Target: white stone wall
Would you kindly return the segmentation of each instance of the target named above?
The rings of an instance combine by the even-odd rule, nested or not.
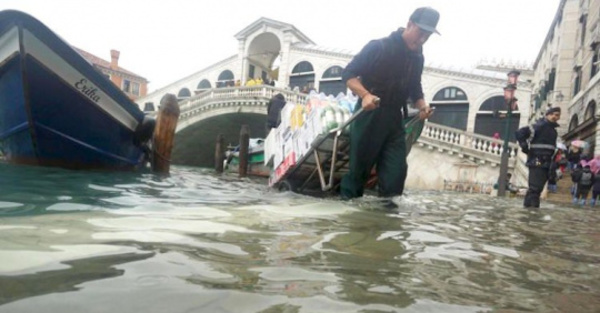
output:
[[[436,150],[425,147],[421,147],[415,143],[407,159],[408,165],[408,175],[406,181],[406,189],[439,190],[443,190],[444,186],[444,179],[454,181],[466,181],[482,183],[495,183],[499,175],[499,166],[492,166],[489,162],[483,165],[474,163],[465,158],[461,158],[456,154],[440,153]]]

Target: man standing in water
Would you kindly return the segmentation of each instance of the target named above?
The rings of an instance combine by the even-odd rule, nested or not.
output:
[[[341,194],[344,200],[362,196],[365,184],[373,167],[377,165],[379,196],[386,197],[402,195],[407,172],[405,134],[402,116],[407,116],[407,101],[409,97],[420,111],[420,119],[427,119],[433,112],[423,99],[421,82],[424,60],[421,48],[433,32],[440,34],[436,29],[440,14],[432,8],[424,7],[415,10],[411,16],[406,28],[400,28],[385,38],[370,41],[353,59],[343,71],[342,78],[353,93],[359,96],[356,109],[362,107],[364,111],[352,124],[350,138],[351,139],[349,173],[343,177],[341,184]]]
[[[540,195],[549,177],[549,171],[554,160],[554,154],[556,150],[557,133],[556,129],[559,125],[557,123],[561,115],[561,111],[560,107],[552,107],[547,110],[544,118],[539,119],[533,126],[527,126],[521,128],[514,134],[520,146],[522,151],[528,155],[526,164],[529,168],[528,189],[524,199],[524,208],[539,208],[540,204]]]

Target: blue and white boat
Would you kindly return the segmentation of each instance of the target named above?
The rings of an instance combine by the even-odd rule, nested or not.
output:
[[[22,12],[8,10],[0,12],[0,154],[9,162],[13,163],[52,166],[80,169],[108,169],[127,170],[141,167],[146,163],[147,145],[152,136],[154,120],[147,118],[135,103],[69,45],[38,20]]]

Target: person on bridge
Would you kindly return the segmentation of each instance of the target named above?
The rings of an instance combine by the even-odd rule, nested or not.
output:
[[[277,128],[281,122],[281,111],[286,103],[285,97],[280,92],[271,98],[268,103],[267,108],[267,133],[273,128]]]
[[[370,41],[352,60],[343,71],[342,78],[350,90],[359,97],[355,111],[362,107],[364,111],[352,124],[350,134],[349,171],[342,179],[340,190],[343,200],[362,196],[365,184],[373,167],[377,166],[379,196],[386,197],[397,196],[403,193],[407,172],[405,134],[403,118],[407,116],[407,100],[409,96],[420,111],[420,119],[427,119],[433,112],[424,100],[421,82],[424,60],[421,48],[433,32],[440,34],[436,29],[440,14],[430,7],[422,7],[415,10],[410,17],[406,28],[400,28],[384,38]]]
[[[524,199],[524,208],[539,208],[540,204],[540,195],[549,177],[549,172],[552,166],[557,145],[556,143],[558,135],[556,129],[560,125],[556,122],[560,119],[561,111],[560,107],[552,107],[547,110],[544,118],[539,119],[534,125],[522,127],[516,131],[515,136],[520,146],[522,151],[528,155],[526,164],[529,168],[528,189]]]

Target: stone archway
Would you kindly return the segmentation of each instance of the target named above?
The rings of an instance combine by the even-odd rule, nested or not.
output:
[[[247,64],[246,65],[247,70],[245,74],[245,80],[260,78],[265,82],[274,79],[274,74],[278,69],[273,66],[279,66],[279,62],[281,53],[281,43],[279,38],[274,33],[266,32],[255,37],[249,45],[247,50],[246,57]]]

